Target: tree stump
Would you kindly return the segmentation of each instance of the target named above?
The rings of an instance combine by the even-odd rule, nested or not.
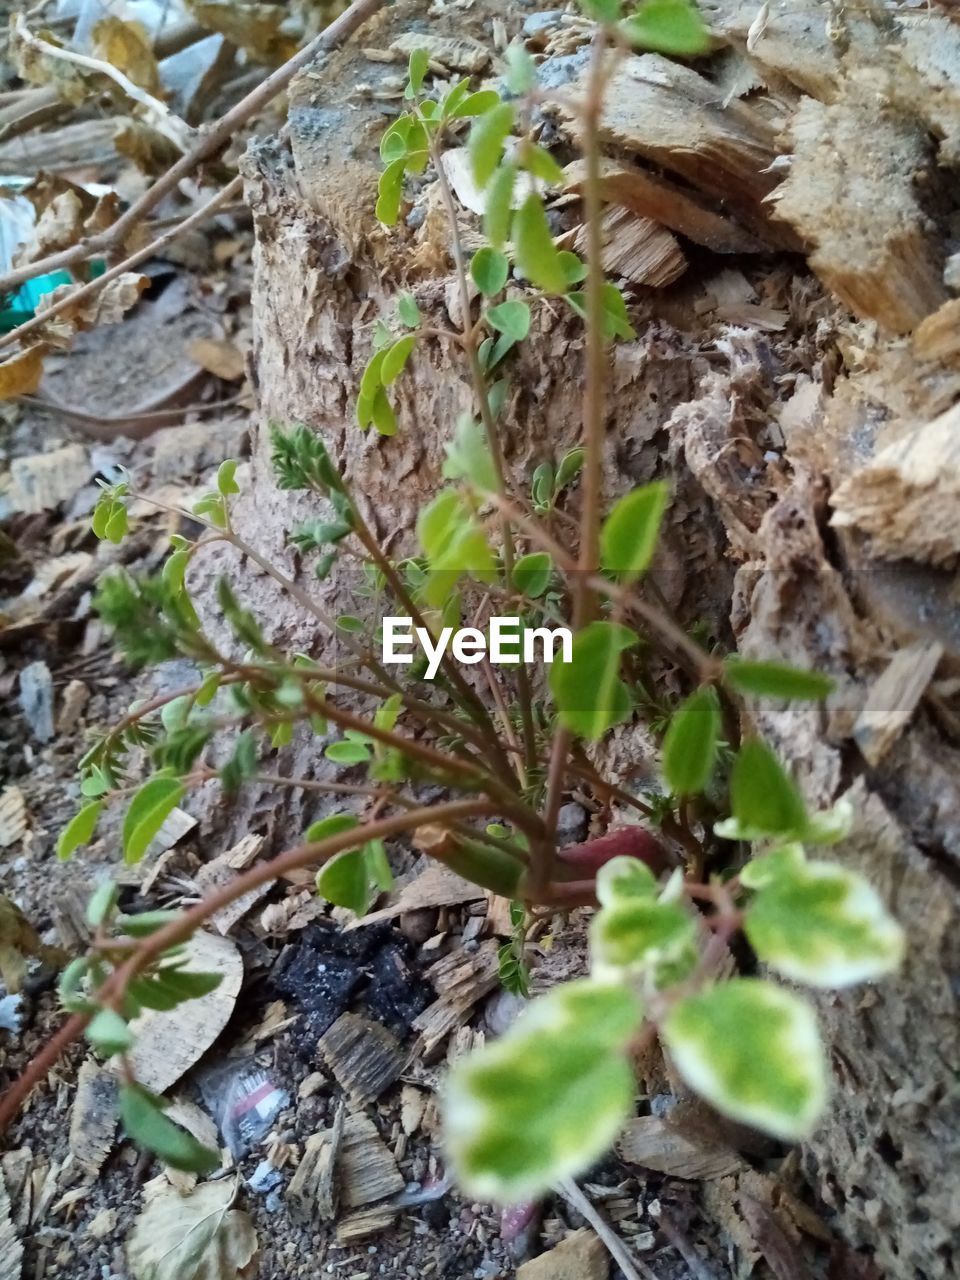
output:
[[[620,258],[637,339],[612,349],[608,387],[605,475],[608,498],[657,475],[669,478],[675,494],[656,571],[662,592],[687,624],[706,618],[724,642],[752,656],[773,656],[834,674],[839,688],[827,705],[750,703],[743,728],[761,730],[791,764],[812,806],[825,807],[842,793],[854,800],[857,826],[837,856],[872,879],[909,933],[908,961],[899,977],[817,1000],[831,1052],[834,1094],[829,1114],[803,1152],[803,1168],[834,1237],[872,1256],[884,1277],[952,1276],[960,1211],[960,1038],[956,980],[960,958],[960,758],[954,685],[960,651],[946,574],[876,559],[858,531],[831,531],[828,494],[885,443],[951,403],[949,369],[913,360],[903,333],[941,304],[945,196],[929,131],[926,70],[915,29],[850,16],[843,44],[821,46],[822,19],[804,23],[772,4],[768,40],[746,40],[756,8],[725,0],[709,7],[723,48],[693,69],[650,55],[625,60],[605,138],[605,192],[619,225],[649,246],[648,221],[678,247],[686,272],[665,289],[638,280]],[[250,491],[236,509],[239,530],[289,572],[301,573],[283,533],[318,511],[309,498],[277,491],[270,469],[268,423],[303,423],[320,432],[392,553],[411,550],[414,520],[439,487],[444,443],[472,399],[466,372],[439,342],[422,341],[397,387],[399,426],[390,439],[357,429],[354,401],[378,316],[390,314],[400,291],[412,291],[428,323],[459,322],[447,226],[430,172],[391,232],[374,220],[379,137],[399,108],[407,55],[388,61],[394,41],[411,34],[447,42],[450,75],[469,64],[481,80],[498,70],[497,39],[518,36],[528,11],[498,0],[429,13],[425,0],[398,0],[339,51],[304,72],[291,88],[288,135],[253,144],[243,162],[256,227],[255,362],[260,411]],[[536,307],[531,337],[504,367],[511,383],[501,424],[508,469],[524,491],[537,463],[556,459],[580,440],[583,341],[581,323],[557,307]],[[845,190],[820,174],[833,203],[817,223],[816,193],[773,164],[782,146],[813,147],[808,125],[821,101],[845,147],[855,120],[864,164],[892,129],[899,147],[886,174],[897,232],[845,214]],[[942,645],[941,691],[925,689],[879,757],[866,764],[855,729],[869,692],[895,652],[917,638]],[[910,65],[917,101],[864,115],[864,82],[900,49]],[[908,253],[912,288],[891,299],[884,285],[902,274],[871,259],[870,279],[848,280],[842,259],[845,235],[866,253],[875,230],[879,254]],[[318,651],[318,629],[267,584],[257,601],[279,639]],[[553,52],[554,83],[576,84],[579,49],[529,22],[530,44]],[[631,729],[616,734],[610,757],[628,780],[649,739]],[[948,66],[937,94],[938,137],[946,148],[960,87]],[[574,139],[561,114],[548,114],[544,133],[562,163],[577,164]],[[344,582],[317,583],[303,573],[306,588],[330,605]],[[577,210],[573,177],[560,228],[575,229]],[[957,37],[946,19],[929,14],[953,49]],[[469,245],[478,220],[464,207],[461,226]],[[854,321],[824,286],[860,311]],[[642,90],[644,112],[629,109]],[[796,250],[811,252],[812,273]]]

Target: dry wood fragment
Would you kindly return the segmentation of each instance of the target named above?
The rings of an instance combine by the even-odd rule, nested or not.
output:
[[[870,537],[870,554],[885,559],[909,558],[936,565],[949,564],[960,554],[960,404],[882,448],[868,464],[847,478],[832,495],[834,513],[831,523],[836,527],[853,527]]]
[[[493,938],[485,940],[474,953],[458,949],[439,960],[426,971],[427,977],[439,994],[439,998],[419,1015],[412,1024],[414,1029],[420,1033],[417,1048],[425,1059],[429,1059],[437,1053],[446,1037],[466,1021],[475,1003],[495,987],[499,979],[498,942]]]
[[[338,1244],[350,1244],[366,1239],[391,1227],[397,1216],[397,1210],[388,1206],[376,1206],[347,1215],[337,1224],[335,1233]]]
[[[0,1173],[0,1280],[20,1280],[23,1255],[23,1247],[14,1227],[11,1211],[11,1204],[4,1178]]]
[[[557,1246],[536,1258],[524,1263],[517,1271],[517,1280],[605,1280],[609,1274],[610,1259],[603,1244],[593,1231],[582,1229],[564,1238]]]
[[[406,1186],[393,1155],[381,1137],[374,1123],[364,1113],[356,1113],[347,1117],[344,1123],[337,1168],[341,1201],[346,1208],[357,1208],[374,1203],[398,1194]]]
[[[401,1092],[401,1126],[404,1134],[410,1136],[416,1133],[419,1128],[425,1112],[428,1100],[428,1096],[421,1090],[411,1085],[404,1085]]]
[[[461,903],[479,900],[484,896],[484,891],[440,863],[431,862],[419,876],[401,889],[391,904],[347,925],[345,931],[393,919],[402,914],[426,908],[457,905]]]
[[[877,765],[912,717],[917,706],[932,678],[943,653],[943,646],[936,641],[921,640],[897,652],[872,688],[854,727],[853,736],[864,758],[873,766]]]
[[[202,895],[206,893],[235,879],[238,873],[250,865],[258,855],[264,843],[263,836],[249,834],[241,839],[235,846],[200,868],[194,879]],[[274,882],[270,881],[251,890],[218,911],[211,917],[210,924],[222,935],[226,935],[268,891]]]
[[[674,282],[686,270],[687,261],[675,237],[667,230],[648,218],[638,216],[621,208],[604,211],[602,218],[603,252],[602,262],[605,271],[631,282],[661,289]],[[578,253],[585,254],[587,249],[587,230],[585,226],[576,233],[575,248]]]
[[[312,1135],[307,1139],[303,1155],[286,1193],[286,1199],[294,1216],[305,1222],[315,1217],[323,1221],[331,1220],[336,1215],[339,1199],[339,1189],[335,1174],[344,1128],[344,1107],[342,1103],[337,1109],[333,1125],[327,1129]]]
[[[71,498],[90,476],[90,468],[86,449],[79,445],[71,444],[47,453],[14,459],[10,464],[10,482],[9,499],[12,510],[30,514],[53,509]]]
[[[432,64],[469,74],[480,73],[490,64],[490,50],[477,41],[467,38],[453,38],[418,32],[403,33],[391,42],[390,51],[398,55],[398,60],[407,60],[412,52],[421,49],[426,50]]]
[[[22,839],[27,829],[27,815],[25,799],[20,788],[14,785],[9,785],[0,792],[0,848],[7,848]]]
[[[223,975],[219,986],[205,996],[187,1001],[179,1007],[176,1019],[148,1009],[132,1023],[137,1040],[128,1058],[137,1080],[156,1093],[165,1093],[208,1049],[223,1029],[232,1014],[243,978],[243,961],[233,941],[199,930],[185,943],[185,969],[202,972],[218,972]]]
[[[926,132],[903,114],[879,112],[873,95],[850,92],[827,107],[811,99],[803,99],[789,124],[794,154],[787,176],[775,194],[775,217],[790,224],[812,248],[808,263],[825,284],[859,317],[874,319],[889,332],[909,332],[946,300],[941,242],[915,194],[922,176],[934,183],[933,157]]]
[[[656,222],[717,253],[757,253],[766,251],[766,244],[740,227],[728,217],[704,207],[674,184],[626,162],[603,157],[601,164],[601,193],[606,203],[615,204]],[[586,162],[578,159],[565,167],[566,190],[578,191],[582,189],[586,173]]]
[[[960,298],[954,298],[945,302],[934,312],[925,318],[913,334],[913,351],[919,359],[954,362],[960,354]]]
[[[689,1136],[667,1119],[651,1115],[638,1117],[628,1123],[616,1144],[617,1152],[624,1161],[676,1177],[694,1180],[710,1179],[734,1173],[744,1166],[737,1153],[724,1146],[707,1144]]]
[[[318,1044],[318,1054],[336,1080],[356,1105],[363,1106],[373,1101],[400,1076],[406,1060],[398,1041],[389,1031],[377,1022],[347,1011],[339,1017],[322,1036]]]
[[[117,1082],[114,1074],[90,1058],[80,1065],[77,1078],[77,1087],[70,1118],[68,1143],[70,1152],[87,1173],[94,1175],[98,1173],[113,1146],[117,1123]]]
[[[78,679],[71,679],[65,687],[61,696],[60,706],[57,713],[56,726],[57,734],[66,734],[76,725],[90,697],[90,689],[84,682]]]

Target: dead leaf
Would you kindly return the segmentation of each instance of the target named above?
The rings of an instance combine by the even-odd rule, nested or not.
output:
[[[149,277],[133,272],[126,272],[91,295],[79,299],[48,320],[39,330],[40,337],[52,346],[67,349],[71,344],[77,332],[89,330],[99,326],[118,323],[126,312],[134,306],[150,282]],[[35,309],[38,317],[65,299],[79,293],[84,286],[79,284],[64,284],[42,296]]]
[[[0,364],[0,400],[6,400],[16,396],[33,394],[38,388],[43,372],[43,358],[47,348],[42,344],[37,344],[26,349]]]
[[[238,1184],[227,1179],[204,1183],[186,1195],[180,1194],[162,1176],[144,1185],[145,1205],[127,1242],[127,1258],[134,1280],[233,1280],[251,1273],[250,1266],[258,1250],[257,1238],[248,1214],[232,1208]]]
[[[26,971],[26,958],[39,955],[45,950],[40,937],[20,908],[7,897],[0,895],[0,978],[9,993],[16,994],[21,988],[22,979]]]
[[[143,1086],[159,1094],[165,1093],[206,1051],[224,1028],[233,1011],[243,978],[243,963],[237,947],[230,940],[199,930],[185,945],[185,969],[200,972],[218,972],[223,975],[220,985],[208,994],[180,1005],[176,1020],[161,1012],[146,1010],[132,1025],[137,1042],[128,1057],[134,1074]]]
[[[151,175],[162,172],[171,166],[182,154],[172,141],[156,129],[140,120],[130,118],[123,121],[113,134],[112,142],[118,153],[131,160],[141,172]],[[140,246],[135,233],[126,246],[129,251],[134,253]],[[146,240],[146,230],[141,228],[144,244]]]
[[[289,14],[285,5],[260,3],[242,3],[237,0],[187,0],[187,7],[200,25],[223,36],[258,60],[270,63],[281,62],[292,56],[297,47],[297,39],[280,29]]]
[[[36,45],[28,42],[17,33],[16,27],[12,25],[10,30],[9,55],[15,63],[17,74],[28,83],[52,88],[59,98],[74,105],[80,105],[89,97],[91,76],[80,69],[77,65],[49,55]],[[48,30],[41,30],[35,34],[48,44],[59,47],[63,43]]]
[[[34,231],[33,241],[19,250],[14,256],[14,264],[19,266],[29,263],[48,254],[71,247],[83,237],[84,202],[76,191],[68,189],[55,195],[39,215]]]
[[[122,72],[134,83],[154,96],[160,96],[161,84],[156,60],[153,53],[149,36],[143,27],[135,21],[126,21],[114,16],[107,16],[94,24],[92,31],[94,55]]]
[[[189,356],[210,373],[227,381],[235,381],[241,379],[245,372],[244,354],[230,341],[207,338],[198,338],[189,345]]]

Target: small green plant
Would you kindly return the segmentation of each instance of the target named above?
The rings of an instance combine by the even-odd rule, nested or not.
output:
[[[202,534],[176,538],[160,575],[139,579],[120,571],[102,579],[95,605],[133,664],[188,658],[198,670],[194,684],[137,707],[93,744],[80,763],[82,805],[57,844],[61,858],[93,840],[105,805],[123,803],[123,859],[136,863],[190,788],[217,778],[228,794],[253,781],[349,796],[373,816],[343,810],[309,826],[300,845],[254,867],[185,913],[124,916],[110,884],[91,903],[94,945],[62,974],[61,999],[75,1019],[59,1039],[84,1031],[100,1054],[120,1061],[126,1130],[169,1163],[199,1169],[215,1160],[163,1114],[163,1103],[138,1085],[128,1064],[132,1019],[141,1008],[169,1009],[210,989],[212,977],[183,970],[182,944],[218,907],[294,867],[315,866],[322,897],[361,916],[392,881],[385,841],[411,831],[431,856],[511,902],[512,937],[500,948],[500,978],[511,992],[528,994],[526,935],[535,914],[585,904],[598,906],[590,928],[590,974],[537,1000],[506,1036],[454,1066],[444,1095],[447,1147],[461,1181],[473,1194],[504,1201],[528,1199],[585,1168],[609,1147],[634,1104],[630,1047],[657,1035],[683,1079],[722,1112],[789,1141],[809,1133],[827,1101],[827,1070],[813,1012],[801,996],[763,976],[719,980],[736,934],[773,975],[820,988],[877,979],[900,963],[904,937],[869,884],[839,864],[808,857],[807,849],[841,841],[852,822],[848,806],[811,814],[796,784],[764,741],[736,736],[742,698],[824,699],[833,685],[824,674],[705,652],[644,588],[671,493],[656,479],[607,505],[601,483],[605,377],[610,344],[632,339],[627,299],[601,271],[599,136],[602,89],[611,63],[630,42],[684,56],[705,50],[708,38],[688,0],[650,0],[625,17],[616,0],[590,0],[584,7],[597,23],[580,129],[588,168],[584,205],[589,249],[586,262],[555,244],[544,195],[563,175],[530,126],[541,93],[530,56],[512,46],[505,95],[461,81],[438,97],[431,92],[426,53],[411,55],[404,113],[385,130],[376,217],[390,227],[400,220],[407,176],[433,172],[449,214],[453,267],[461,301],[459,329],[444,328],[408,293],[374,327],[370,356],[357,382],[356,424],[388,437],[402,430],[391,394],[423,343],[440,343],[463,358],[475,405],[452,429],[441,488],[417,520],[418,554],[399,560],[385,551],[318,435],[301,425],[272,427],[272,462],[279,488],[311,494],[317,515],[290,532],[290,543],[320,580],[354,581],[352,610],[332,617],[307,590],[235,533],[230,508],[239,487],[235,462],[221,465],[214,489],[182,516]],[[521,477],[507,467],[498,433],[517,346],[527,339],[540,306],[561,304],[586,332],[583,442]],[[544,674],[507,666],[507,693],[489,673],[488,690],[438,644],[432,661],[384,662],[383,618],[401,611],[427,639],[490,616],[493,603],[515,616],[521,636],[569,623],[571,650]],[[190,596],[190,569],[198,550],[216,541],[234,545],[318,624],[324,656],[281,652],[226,578],[216,598],[232,642],[218,645],[206,634]],[[662,876],[641,857],[556,851],[557,816],[564,796],[576,784],[618,801],[684,848],[687,862]],[[662,792],[636,796],[591,764],[585,749],[640,713],[662,741]],[[485,193],[484,244],[467,260],[441,155],[465,130],[475,183]],[[320,735],[325,756],[361,779],[345,785],[280,776],[264,763],[298,733]],[[92,521],[97,536],[119,542],[127,531],[128,482],[104,490]],[[45,1067],[42,1054],[0,1108],[5,1118]],[[421,782],[439,783],[454,799],[423,806],[415,793]],[[657,678],[669,664],[687,686],[678,701]],[[555,534],[557,518],[578,529],[573,550]],[[131,778],[133,753],[153,763],[145,781]],[[733,861],[731,842],[755,845],[754,857]],[[219,764],[207,762],[216,738]]]

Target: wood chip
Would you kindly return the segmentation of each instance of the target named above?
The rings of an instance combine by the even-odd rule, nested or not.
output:
[[[101,1240],[112,1234],[116,1229],[118,1217],[117,1210],[113,1208],[104,1208],[97,1213],[87,1226],[85,1234],[97,1240]]]
[[[912,559],[936,565],[947,564],[960,554],[960,405],[955,406],[930,422],[913,429],[880,450],[872,460],[841,483],[830,499],[835,512],[830,523],[836,527],[852,527],[869,536],[871,554],[884,559]]]
[[[15,784],[4,788],[0,794],[0,848],[7,848],[21,840],[27,829],[27,815],[25,799],[21,790]]]
[[[877,765],[909,722],[930,682],[943,655],[943,646],[935,641],[918,641],[897,652],[872,688],[854,726],[853,737],[867,762],[873,766]]]
[[[242,378],[245,372],[245,361],[243,353],[231,341],[209,338],[197,338],[188,347],[190,357],[209,373],[228,381],[236,381]]]
[[[662,289],[674,281],[686,270],[687,261],[675,237],[667,230],[651,220],[621,209],[606,210],[602,216],[603,258],[604,271],[634,283]],[[574,246],[578,253],[585,254],[587,247],[587,230],[585,226],[579,229]]]
[[[10,464],[10,482],[9,501],[14,511],[32,514],[54,509],[74,496],[78,489],[87,482],[91,474],[87,451],[80,445],[72,444],[46,453],[13,459]]]
[[[477,185],[473,175],[472,164],[467,147],[454,147],[442,153],[441,161],[453,192],[462,206],[481,217],[484,213],[486,202],[486,193]],[[525,172],[520,172],[517,176],[511,197],[511,208],[518,209],[528,195],[534,191],[542,193],[546,190],[546,185]]]
[[[404,1189],[405,1183],[392,1153],[381,1137],[374,1123],[363,1112],[347,1116],[344,1124],[337,1165],[341,1203],[348,1208],[359,1208],[398,1194]]]
[[[472,39],[443,37],[419,32],[410,32],[397,37],[389,46],[391,52],[399,56],[399,60],[407,60],[413,51],[426,50],[432,64],[438,64],[443,67],[470,74],[475,74],[485,70],[489,64],[491,55],[487,47]]]
[[[420,1126],[428,1101],[428,1095],[419,1089],[411,1085],[404,1085],[401,1092],[401,1127],[404,1134],[410,1136],[416,1133]]]
[[[458,905],[465,902],[477,901],[485,897],[483,890],[442,864],[430,861],[422,874],[401,889],[391,904],[346,926],[345,933],[355,929],[393,919],[406,912],[429,908]]]
[[[248,834],[232,848],[200,868],[195,877],[196,884],[204,895],[236,878],[237,874],[253,863],[262,849],[265,839],[260,835]],[[249,891],[215,913],[210,920],[211,925],[222,935],[226,935],[269,890],[275,881],[270,881]]]
[[[447,1036],[467,1020],[476,1002],[496,986],[499,979],[498,940],[491,938],[485,940],[475,952],[468,952],[461,949],[441,958],[425,974],[439,994],[439,998],[419,1015],[411,1025],[420,1033],[416,1051],[428,1060],[437,1054]]]
[[[222,1031],[233,1011],[243,978],[243,964],[239,951],[231,940],[198,930],[185,945],[185,969],[194,971],[222,973],[220,986],[203,997],[187,1001],[179,1006],[175,1020],[161,1012],[147,1010],[131,1024],[137,1040],[128,1057],[135,1076],[142,1085],[156,1093],[165,1093],[206,1051]]]
[[[318,1054],[336,1080],[357,1106],[364,1106],[375,1100],[398,1078],[407,1060],[396,1038],[381,1024],[347,1011],[339,1017],[322,1036],[318,1044]]]
[[[70,1152],[85,1171],[96,1176],[113,1147],[117,1124],[117,1080],[113,1073],[92,1059],[87,1059],[80,1066],[77,1078],[77,1088],[70,1116],[68,1143]]]
[[[12,1219],[11,1204],[4,1177],[0,1175],[0,1280],[20,1280],[23,1256],[23,1246],[17,1235]]]
[[[363,1240],[390,1228],[396,1219],[398,1211],[388,1206],[379,1206],[349,1214],[337,1224],[335,1233],[338,1244],[350,1244]]]
[[[584,1228],[569,1235],[551,1250],[523,1264],[517,1271],[517,1280],[606,1280],[609,1275],[610,1260],[604,1245],[593,1231]]]
[[[738,1154],[725,1146],[706,1144],[686,1134],[666,1118],[651,1116],[638,1117],[628,1123],[616,1144],[617,1153],[625,1162],[680,1178],[702,1180],[720,1177],[736,1172],[744,1165]]]
[[[960,298],[952,298],[923,320],[913,335],[913,350],[918,359],[954,362],[960,354]]]
[[[767,250],[765,242],[746,231],[728,217],[705,207],[666,179],[629,164],[604,157],[601,161],[601,193],[606,204],[615,204],[656,222],[717,253],[759,253]],[[586,161],[577,159],[564,169],[567,190],[581,191],[586,175]]]
[[[343,1136],[345,1107],[341,1104],[338,1108],[332,1127],[312,1135],[307,1139],[303,1155],[286,1192],[285,1198],[293,1215],[301,1221],[308,1222],[315,1218],[324,1221],[332,1220],[336,1214],[339,1202],[339,1188],[335,1173]]]
[[[90,690],[84,682],[78,679],[71,679],[65,687],[61,696],[59,709],[57,713],[56,726],[57,734],[65,734],[70,732],[76,725],[90,697]]]

